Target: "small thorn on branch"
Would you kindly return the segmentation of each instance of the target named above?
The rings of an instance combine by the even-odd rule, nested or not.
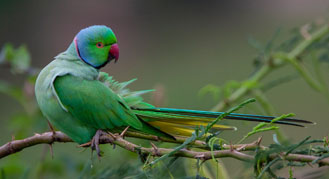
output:
[[[157,156],[159,155],[158,151],[158,147],[154,144],[151,142],[150,143],[151,145],[154,150],[154,155]]]
[[[130,126],[128,126],[121,132],[120,137],[124,138],[125,133],[126,133]]]
[[[91,142],[89,142],[76,146],[79,147],[89,147],[91,144]]]
[[[256,144],[258,147],[259,147],[263,137],[261,136],[257,139]]]
[[[234,148],[231,141],[230,144],[230,150],[231,152],[234,151]]]
[[[243,145],[235,150],[240,151],[242,150],[243,151],[247,145],[248,144],[243,144]]]
[[[49,144],[49,147],[52,160],[54,158],[53,149],[53,144],[51,144],[53,143]]]
[[[51,123],[47,120],[48,125],[50,129],[54,136],[56,133],[56,132],[53,127]]]

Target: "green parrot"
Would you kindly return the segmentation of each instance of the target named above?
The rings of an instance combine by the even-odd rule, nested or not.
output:
[[[206,125],[223,113],[219,112],[200,111],[180,109],[162,108],[157,108],[143,101],[141,94],[148,92],[148,90],[133,92],[125,87],[134,80],[126,82],[120,83],[112,79],[107,73],[98,71],[108,63],[113,60],[117,61],[119,57],[119,49],[116,36],[110,28],[102,25],[96,25],[81,30],[76,36],[66,51],[61,53],[50,63],[42,70],[38,76],[35,87],[36,98],[39,106],[43,114],[49,121],[52,125],[69,136],[75,142],[82,144],[92,141],[93,138],[101,134],[96,131],[103,131],[108,132],[122,130],[129,126],[129,130],[132,130],[147,134],[155,135],[159,137],[175,139],[175,136],[190,136],[194,130],[195,126]],[[275,117],[232,113],[225,119],[243,120],[265,122],[270,122]],[[288,118],[275,122],[281,124],[299,126],[303,126],[296,123],[313,123],[308,121]],[[234,127],[216,124],[213,130],[226,130],[235,129]]]

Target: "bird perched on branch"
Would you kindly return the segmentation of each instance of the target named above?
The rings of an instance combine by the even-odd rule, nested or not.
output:
[[[75,37],[73,41],[65,52],[61,53],[49,64],[41,71],[37,79],[35,89],[36,98],[42,112],[53,126],[65,133],[75,142],[82,144],[92,141],[93,146],[98,143],[94,139],[98,139],[101,134],[99,131],[115,131],[122,130],[129,126],[129,130],[139,131],[143,133],[155,135],[159,137],[175,139],[175,136],[189,136],[195,131],[195,127],[201,125],[205,126],[219,116],[221,112],[198,111],[194,110],[163,108],[157,108],[143,101],[140,95],[150,91],[148,90],[134,92],[125,87],[134,80],[126,82],[120,83],[114,80],[106,73],[98,71],[112,60],[116,62],[119,57],[119,49],[116,36],[110,28],[102,25],[96,25],[81,30]],[[226,119],[264,122],[270,122],[275,117],[257,115],[241,114],[232,113],[226,117]],[[299,123],[312,123],[308,121],[286,118],[274,123],[298,126],[303,126]],[[235,129],[234,127],[217,124],[213,126],[213,130],[226,130]]]

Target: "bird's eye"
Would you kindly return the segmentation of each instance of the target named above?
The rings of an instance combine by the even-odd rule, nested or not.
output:
[[[97,42],[99,43],[96,43],[96,46],[99,48],[103,48],[104,46],[105,45],[101,42]]]

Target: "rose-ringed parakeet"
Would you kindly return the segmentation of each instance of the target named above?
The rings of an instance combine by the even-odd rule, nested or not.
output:
[[[117,61],[119,57],[119,50],[116,37],[112,30],[106,26],[96,25],[81,30],[75,37],[73,41],[65,52],[61,53],[49,64],[41,71],[37,79],[35,89],[36,98],[42,112],[50,122],[54,126],[66,134],[74,141],[80,144],[86,143],[92,140],[98,130],[106,131],[121,130],[129,126],[129,130],[133,130],[166,138],[175,138],[175,136],[190,136],[196,126],[202,125],[206,125],[211,122],[221,114],[221,112],[200,111],[179,109],[163,108],[156,108],[149,104],[145,103],[139,95],[146,91],[136,92],[129,92],[125,87],[129,82],[123,83],[119,83],[115,81],[105,73],[98,70],[113,60]],[[256,115],[240,114],[233,113],[226,117],[227,119],[242,120],[265,122],[270,122],[273,117]],[[302,126],[295,122],[304,123],[312,123],[308,121],[295,119],[283,119],[275,123]],[[216,124],[213,129],[219,130],[234,129],[233,127]]]

